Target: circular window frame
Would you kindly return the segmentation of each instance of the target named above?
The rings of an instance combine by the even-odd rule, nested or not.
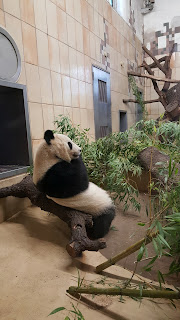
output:
[[[21,71],[21,58],[19,50],[15,42],[11,36],[4,28],[0,27],[0,33],[4,35],[9,41],[14,49],[16,55],[17,61],[17,68],[16,72],[12,77],[8,78],[1,78],[0,76],[0,79],[4,81],[8,81],[16,83],[18,81]]]

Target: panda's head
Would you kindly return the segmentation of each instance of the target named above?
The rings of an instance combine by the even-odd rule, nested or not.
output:
[[[49,154],[58,159],[61,159],[67,162],[71,162],[71,160],[76,159],[80,156],[81,152],[81,148],[73,142],[70,138],[65,135],[61,134],[52,134],[54,133],[50,130],[47,130],[44,134],[44,138],[46,142],[46,146],[48,149]]]

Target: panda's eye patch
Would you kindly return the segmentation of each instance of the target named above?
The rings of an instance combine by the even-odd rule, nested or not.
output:
[[[72,151],[72,143],[70,142],[68,142],[69,147]]]

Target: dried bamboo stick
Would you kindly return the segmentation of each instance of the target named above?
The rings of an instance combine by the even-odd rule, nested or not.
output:
[[[123,289],[115,287],[116,288],[99,288],[91,287],[87,288],[71,286],[67,291],[68,294],[74,295],[78,293],[79,294],[83,294],[104,295],[116,295],[134,297],[140,298],[143,297],[153,298],[174,299],[180,299],[180,292],[176,291],[162,290],[153,290],[145,289],[141,291],[137,289]]]

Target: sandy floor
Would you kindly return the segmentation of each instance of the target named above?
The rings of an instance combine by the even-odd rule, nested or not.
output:
[[[133,320],[150,319],[154,320],[173,319],[173,320],[180,319],[180,304],[177,303],[177,309],[174,309],[169,301],[159,301],[153,302],[149,299],[145,299],[140,303],[135,301],[130,298],[126,298],[124,303],[120,303],[118,297],[97,297],[93,298],[88,296],[82,298],[81,302],[77,302],[66,294],[67,288],[71,285],[77,285],[77,267],[86,284],[93,280],[94,285],[103,277],[94,273],[94,267],[105,260],[103,256],[98,252],[85,252],[81,258],[77,259],[72,259],[66,252],[65,247],[70,237],[70,233],[66,225],[56,217],[48,214],[36,208],[31,207],[13,217],[8,221],[0,224],[0,320],[41,320],[46,319],[48,314],[54,309],[58,307],[65,307],[69,309],[73,303],[80,309],[86,320],[99,319]],[[130,278],[131,273],[118,266],[112,266],[103,274],[109,277],[109,281],[113,282],[125,279]],[[61,311],[47,319],[62,320],[68,315],[68,311]],[[137,277],[134,281],[139,281]]]

